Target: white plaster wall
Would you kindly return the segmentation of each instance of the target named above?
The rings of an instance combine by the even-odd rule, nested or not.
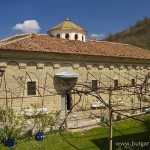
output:
[[[53,31],[49,32],[49,35],[57,36],[57,34],[60,34],[60,37],[66,39],[65,36],[67,32],[70,36],[69,39],[70,40],[75,40],[75,34],[78,34],[78,39],[76,39],[82,41],[82,37],[83,35],[83,40],[85,43],[85,36],[82,31],[74,30],[66,30],[68,29],[64,30],[62,29],[60,30],[51,30]]]

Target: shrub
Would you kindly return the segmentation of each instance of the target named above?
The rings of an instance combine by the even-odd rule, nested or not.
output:
[[[2,123],[2,125],[0,129],[1,140],[5,143],[8,139],[14,139],[18,137],[21,133],[23,130],[25,126],[25,120],[23,116],[17,116],[12,108],[8,107],[5,109],[0,109],[0,120]]]
[[[119,121],[121,120],[121,115],[119,113],[116,117],[116,120]]]

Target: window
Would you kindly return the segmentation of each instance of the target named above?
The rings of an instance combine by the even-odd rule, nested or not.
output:
[[[27,94],[30,95],[36,95],[36,82],[27,82]]]
[[[60,38],[60,34],[57,34],[57,37]]]
[[[92,80],[92,90],[96,90],[97,88],[97,80]]]
[[[82,35],[82,41],[84,41],[84,37]]]
[[[78,38],[78,34],[75,34],[75,40],[79,39]]]
[[[70,38],[68,37],[70,37],[68,33],[66,33],[65,38],[68,39]]]
[[[114,88],[118,88],[118,80],[116,80],[118,79],[114,80]]]
[[[131,86],[135,86],[135,79],[132,79],[131,84]]]
[[[5,71],[0,69],[0,77],[2,77]]]

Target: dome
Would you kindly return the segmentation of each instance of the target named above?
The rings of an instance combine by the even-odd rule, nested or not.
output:
[[[85,36],[87,33],[87,31],[81,27],[70,21],[69,21],[68,17],[64,22],[61,23],[49,30],[46,32],[51,36],[55,36],[59,38],[62,38],[72,40],[76,40],[85,41]]]

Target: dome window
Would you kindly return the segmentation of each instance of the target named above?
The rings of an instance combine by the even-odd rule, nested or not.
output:
[[[60,38],[60,34],[56,34],[58,35],[55,37]]]
[[[68,33],[66,33],[65,38],[68,39],[70,38],[68,37],[70,37]]]
[[[75,40],[79,39],[78,38],[78,34],[75,34]]]
[[[84,41],[84,37],[82,35],[82,41]]]

